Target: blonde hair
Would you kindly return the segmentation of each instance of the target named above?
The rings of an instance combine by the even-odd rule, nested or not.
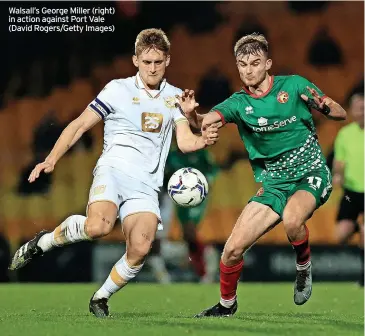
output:
[[[264,35],[257,33],[251,33],[253,34],[246,35],[239,39],[235,45],[234,49],[234,53],[235,57],[239,56],[240,55],[247,55],[251,54],[256,55],[262,52],[267,55],[268,55],[268,42],[265,37]]]
[[[137,56],[141,54],[143,50],[154,48],[152,49],[157,49],[165,53],[165,54],[169,54],[170,48],[170,43],[164,31],[160,29],[152,28],[150,29],[146,29],[141,31],[137,36],[135,43],[135,55]]]

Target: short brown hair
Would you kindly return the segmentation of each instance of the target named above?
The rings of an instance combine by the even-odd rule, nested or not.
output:
[[[261,52],[262,52],[267,55],[268,55],[268,42],[265,37],[264,35],[257,33],[251,33],[253,34],[246,35],[239,39],[234,48],[234,53],[235,57],[239,56],[240,55],[247,55],[251,54],[253,55],[257,55]]]
[[[164,31],[160,29],[150,28],[152,29],[146,29],[141,31],[137,36],[135,43],[135,55],[140,55],[144,50],[154,48],[152,49],[157,49],[165,53],[165,54],[169,54],[170,48],[170,43]]]

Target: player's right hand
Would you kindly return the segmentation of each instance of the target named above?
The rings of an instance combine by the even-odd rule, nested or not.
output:
[[[49,173],[51,173],[54,169],[55,164],[49,161],[44,161],[44,162],[37,164],[33,170],[32,171],[28,179],[29,182],[31,183],[35,181],[39,176],[42,171],[43,171],[48,174]]]
[[[205,128],[204,126],[202,129],[202,135],[204,139],[205,144],[209,146],[214,145],[219,139],[218,129],[218,125],[217,124],[213,124]]]

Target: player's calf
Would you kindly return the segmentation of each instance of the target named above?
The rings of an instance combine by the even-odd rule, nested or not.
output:
[[[106,303],[113,294],[117,292],[128,284],[128,282],[135,278],[142,268],[146,257],[150,251],[154,240],[157,227],[157,219],[155,215],[151,216],[150,214],[136,214],[128,217],[124,220],[123,225],[124,233],[127,243],[127,251],[119,261],[114,266],[110,274],[102,286],[93,296],[90,301],[89,307],[91,312],[97,317],[109,316],[108,307]],[[102,307],[104,307],[104,313],[101,313]]]
[[[91,299],[89,303],[89,310],[97,317],[105,317],[109,315],[109,311],[107,303],[111,296],[127,285],[129,281],[136,277],[142,268],[144,264],[144,262],[138,265],[133,265],[127,258],[127,252],[114,266],[111,272],[108,277],[104,283],[97,292],[95,292]]]
[[[307,226],[303,225],[305,235],[303,239],[295,241],[291,241],[291,244],[296,253],[296,278],[294,286],[294,301],[296,305],[301,305],[308,301],[311,295],[312,291],[312,269],[310,248],[309,241],[309,231]]]
[[[305,191],[297,191],[289,201],[283,212],[283,221],[285,230],[292,246],[296,253],[296,278],[294,286],[294,301],[296,305],[301,305],[308,301],[312,292],[312,269],[310,248],[309,241],[309,231],[305,223],[315,208],[315,200],[312,194]]]
[[[195,317],[212,316],[229,316],[234,314],[237,309],[237,295],[236,295],[238,284],[243,266],[243,253],[248,247],[240,240],[235,239],[235,235],[231,235],[225,245],[220,264],[220,291],[221,295],[220,302],[216,305],[200,313]]]

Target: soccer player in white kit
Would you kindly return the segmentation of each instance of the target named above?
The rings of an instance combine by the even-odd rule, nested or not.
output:
[[[49,173],[53,171],[57,162],[84,133],[100,121],[104,119],[104,148],[94,170],[94,179],[90,191],[86,213],[87,217],[79,215],[70,216],[52,232],[42,231],[33,239],[19,248],[13,258],[9,268],[13,270],[23,267],[35,257],[43,254],[53,248],[81,241],[95,239],[105,236],[111,232],[118,216],[120,217],[127,247],[126,252],[114,266],[108,278],[102,286],[92,297],[89,304],[89,310],[97,317],[109,316],[108,299],[138,274],[150,249],[160,222],[160,214],[158,198],[159,189],[162,185],[165,163],[169,150],[174,127],[178,145],[183,152],[195,151],[215,143],[218,138],[217,130],[214,126],[200,136],[192,134],[187,117],[197,106],[193,92],[184,92],[168,83],[163,78],[166,68],[170,62],[170,42],[163,31],[156,29],[146,29],[139,33],[136,40],[133,62],[139,71],[134,77],[112,80],[87,107],[82,114],[66,127],[45,161],[37,165],[29,176],[29,182],[34,182],[42,171]],[[176,105],[177,100],[180,106]]]

